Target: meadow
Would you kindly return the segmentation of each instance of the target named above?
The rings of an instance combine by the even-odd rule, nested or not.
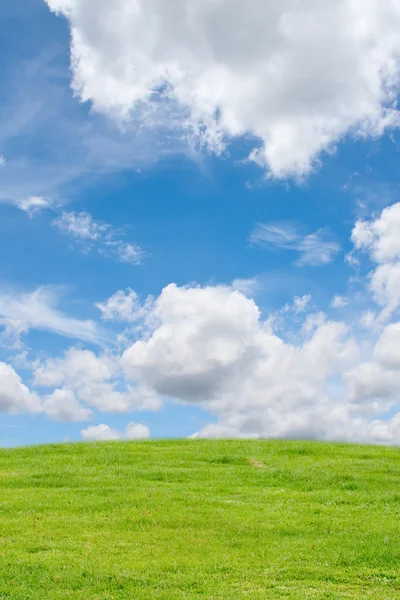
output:
[[[400,598],[400,449],[392,448],[307,442],[182,440],[162,441],[64,444],[0,450],[0,599],[24,600],[237,599],[395,600]]]

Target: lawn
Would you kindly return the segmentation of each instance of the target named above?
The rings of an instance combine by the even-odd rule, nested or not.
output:
[[[379,447],[279,441],[214,441],[186,440],[53,445],[0,451],[0,599],[27,600],[226,599],[367,599],[400,599],[400,449]]]

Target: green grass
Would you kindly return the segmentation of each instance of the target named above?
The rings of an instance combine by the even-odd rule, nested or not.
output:
[[[185,440],[130,443],[74,444],[0,451],[0,599],[27,600],[225,599],[363,599],[400,599],[400,450],[391,448],[292,442],[208,441]]]

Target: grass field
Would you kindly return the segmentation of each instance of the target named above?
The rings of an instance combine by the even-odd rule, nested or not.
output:
[[[293,442],[223,441],[184,440],[129,443],[72,444],[0,451],[0,599],[26,600],[194,599],[364,599],[400,599],[400,449]]]

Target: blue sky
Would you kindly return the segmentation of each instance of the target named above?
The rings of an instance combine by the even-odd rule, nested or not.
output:
[[[374,1],[363,7],[344,1],[341,13],[335,4],[312,2],[303,10],[288,0],[277,10],[272,2],[253,1],[247,8],[240,3],[178,2],[169,8],[155,1],[139,2],[135,13],[131,0],[119,0],[112,5],[85,0],[18,0],[0,8],[1,95],[0,108],[0,445],[7,446],[63,440],[191,436],[291,437],[396,443],[400,442],[400,402],[395,383],[400,368],[398,308],[400,301],[399,139],[397,104],[400,48],[396,34],[400,10],[381,8]],[[347,31],[340,21],[347,15],[355,26]]]

